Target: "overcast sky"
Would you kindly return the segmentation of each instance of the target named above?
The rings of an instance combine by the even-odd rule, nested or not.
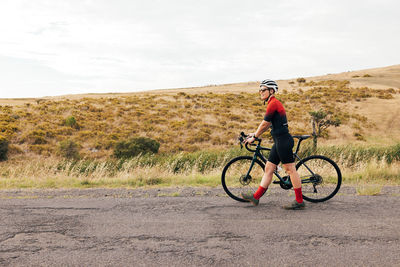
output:
[[[251,0],[247,1],[225,0],[166,0],[160,1],[140,0],[0,0],[0,98],[13,97],[34,97],[93,92],[128,92],[154,89],[186,87],[239,82],[255,81],[265,79],[285,79],[400,64],[400,1],[374,1],[328,0],[323,1]]]

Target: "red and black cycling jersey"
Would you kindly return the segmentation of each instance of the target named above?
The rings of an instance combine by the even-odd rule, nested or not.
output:
[[[265,116],[264,115],[264,120],[272,123],[272,127],[271,134],[273,136],[278,136],[289,133],[287,119],[285,110],[283,106],[279,100],[278,100],[273,96],[271,96],[268,101],[268,103]]]

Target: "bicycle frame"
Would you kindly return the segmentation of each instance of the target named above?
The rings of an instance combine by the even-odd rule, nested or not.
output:
[[[267,150],[265,151],[270,151],[271,149],[270,148],[262,147],[261,144],[261,140],[258,140],[258,143],[255,150],[248,148],[247,143],[245,146],[248,151],[254,152],[253,158],[249,169],[246,175],[248,178],[256,160],[259,159],[265,164],[266,164],[267,160],[264,156],[260,151]],[[275,169],[274,174],[280,181],[282,183],[287,186],[292,186],[291,181],[290,179],[285,179],[283,178],[288,176],[281,177],[277,171]],[[302,139],[299,139],[299,140],[297,144],[296,151],[293,153],[294,157],[300,161],[302,160],[297,154],[299,150]],[[311,179],[302,179],[301,181],[302,185],[304,183],[312,183]],[[315,174],[305,163],[303,164],[311,174],[313,177]]]
[[[304,184],[303,197],[305,200],[313,202],[323,202],[333,197],[339,190],[342,180],[341,171],[335,162],[330,158],[320,155],[309,155],[303,157],[299,155],[300,145],[302,141],[312,137],[309,135],[293,135],[292,137],[298,140],[295,148],[291,151],[294,161],[294,165],[290,164],[283,164],[284,167],[290,166],[291,170],[295,166],[297,172],[300,176],[301,183]],[[243,149],[243,144],[251,154],[242,155],[232,159],[227,163],[222,172],[221,181],[224,190],[230,197],[238,201],[243,202],[247,201],[243,194],[246,190],[247,193],[254,192],[256,185],[262,176],[268,160],[268,155],[262,151],[271,151],[273,147],[265,147],[261,146],[262,140],[254,137],[255,141],[252,145],[246,142],[251,135],[247,135],[241,132],[238,141]],[[271,176],[276,176],[271,183],[275,184],[279,184],[282,189],[287,190],[293,189],[293,185],[291,182],[290,176],[283,172],[279,175],[278,170],[271,170],[271,167],[276,165],[271,164],[268,169],[272,172]]]

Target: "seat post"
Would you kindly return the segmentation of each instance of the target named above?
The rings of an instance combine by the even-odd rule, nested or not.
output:
[[[303,139],[300,137],[298,138],[298,142],[295,152],[297,154],[299,150],[300,144]]]

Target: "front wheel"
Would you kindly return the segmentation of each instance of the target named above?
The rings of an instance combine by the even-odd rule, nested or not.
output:
[[[250,193],[254,194],[260,183],[264,173],[264,164],[257,159],[253,163],[253,158],[249,156],[241,156],[231,160],[227,164],[223,170],[221,179],[222,185],[226,193],[232,198],[238,201],[248,202],[241,197],[241,193]]]
[[[327,200],[333,197],[338,191],[341,185],[342,179],[341,171],[337,165],[334,161],[326,157],[318,155],[314,155],[303,159],[297,163],[296,168],[302,182],[302,188],[303,198],[308,201],[313,202],[322,202]]]

